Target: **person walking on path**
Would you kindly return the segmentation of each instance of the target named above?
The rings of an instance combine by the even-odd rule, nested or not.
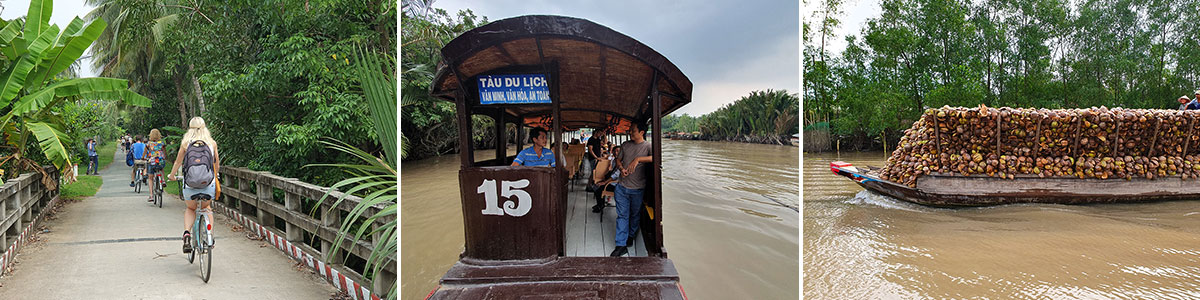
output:
[[[216,199],[220,196],[217,191],[220,161],[218,149],[218,145],[212,137],[203,118],[196,116],[189,121],[189,127],[181,140],[181,145],[171,171],[167,176],[168,180],[177,180],[176,175],[185,164],[185,157],[188,161],[181,182],[181,198],[186,204],[184,216],[183,252],[188,254],[192,250],[187,242],[191,237],[190,229],[196,218],[195,211],[198,204],[210,224],[212,224],[211,199]],[[199,202],[191,198],[199,194],[205,194],[211,196],[210,200]],[[206,185],[201,181],[207,181]]]
[[[95,139],[89,139],[85,146],[89,157],[89,165],[85,175],[98,175],[99,168],[98,161],[97,143]]]
[[[615,249],[609,256],[616,257],[622,256],[628,253],[627,246],[633,239],[638,229],[644,189],[647,179],[644,164],[653,162],[651,143],[643,138],[648,126],[645,122],[638,122],[630,131],[632,139],[620,144],[621,150],[615,161],[621,169],[621,177],[614,191],[614,197],[618,214],[616,224]]]

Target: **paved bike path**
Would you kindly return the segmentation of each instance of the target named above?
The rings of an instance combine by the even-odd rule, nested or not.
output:
[[[211,280],[206,284],[200,278],[198,265],[188,263],[182,249],[183,213],[187,206],[176,195],[164,194],[162,209],[147,202],[148,190],[144,185],[142,193],[136,193],[128,186],[131,167],[125,166],[123,154],[118,152],[112,164],[99,172],[104,183],[96,195],[73,203],[66,203],[53,219],[42,222],[50,232],[40,233],[39,241],[21,247],[13,272],[0,279],[0,299],[328,299],[336,290],[318,276],[294,267],[295,263],[279,251],[263,242],[246,238],[246,231],[232,232],[234,223],[220,214],[215,214],[214,235],[215,239]]]

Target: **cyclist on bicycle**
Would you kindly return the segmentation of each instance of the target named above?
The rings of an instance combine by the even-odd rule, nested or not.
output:
[[[145,173],[147,177],[152,177],[163,169],[161,163],[165,156],[164,152],[165,144],[162,140],[162,135],[158,129],[151,129],[149,136],[149,142],[145,143],[145,148],[148,166],[148,171]],[[154,202],[154,191],[152,190],[149,196],[148,202]]]
[[[171,172],[167,175],[167,180],[181,179],[181,198],[187,205],[184,214],[183,252],[188,254],[192,250],[188,242],[191,237],[190,229],[196,218],[195,212],[197,205],[201,207],[209,223],[212,224],[211,208],[211,200],[220,197],[216,192],[220,161],[218,153],[218,146],[202,118],[198,116],[192,118],[189,122],[189,127],[181,140],[181,145]],[[185,165],[185,156],[187,160],[188,168],[183,170],[184,177],[176,178],[175,174]],[[199,194],[209,195],[210,199],[203,201],[192,200]]]
[[[142,142],[144,138],[140,135],[135,137],[134,142],[130,147],[130,151],[132,151],[134,162],[133,168],[131,174],[131,180],[130,187],[134,187],[135,185],[137,170],[142,169],[144,174],[144,169],[146,165],[146,151],[145,143]]]

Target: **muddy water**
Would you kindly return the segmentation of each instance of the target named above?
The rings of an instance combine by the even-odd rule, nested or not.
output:
[[[681,282],[689,299],[796,299],[799,295],[798,231],[799,215],[793,208],[798,205],[798,151],[797,147],[697,141],[664,141],[664,244],[681,277]],[[458,258],[463,246],[462,215],[457,183],[458,156],[451,155],[403,164],[401,172],[402,299],[420,299],[436,287],[438,280]],[[480,159],[491,156],[486,150],[475,154]]]
[[[1004,299],[1200,299],[1200,201],[1072,206],[1060,205],[1012,205],[982,208],[942,209],[922,207],[869,192],[828,170],[829,161],[841,160],[860,165],[884,166],[883,152],[846,154],[804,153],[804,299],[956,299],[975,298]]]

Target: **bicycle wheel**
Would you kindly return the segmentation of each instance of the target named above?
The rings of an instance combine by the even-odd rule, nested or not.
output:
[[[162,207],[162,200],[163,184],[161,180],[160,176],[155,176],[154,185],[153,191],[154,195],[155,204],[160,208]]]
[[[142,182],[142,175],[140,170],[139,170],[137,175],[135,178],[135,192],[140,194]]]
[[[201,246],[198,248],[199,254],[199,265],[203,282],[207,283],[211,274],[211,262],[212,248],[207,243],[210,237],[208,235],[211,233],[206,229],[208,225],[203,215],[198,216],[201,220],[198,243]]]

